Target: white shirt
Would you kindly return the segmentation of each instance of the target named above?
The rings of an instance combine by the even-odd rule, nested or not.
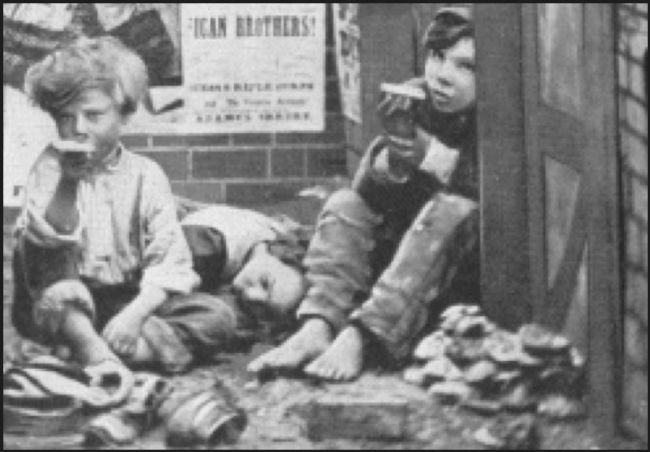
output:
[[[177,218],[175,203],[168,179],[159,165],[150,159],[130,152],[120,145],[114,153],[107,158],[101,166],[79,181],[76,204],[80,218],[77,229],[69,234],[58,234],[45,219],[45,213],[58,184],[61,174],[57,151],[51,147],[46,148],[34,164],[27,180],[25,202],[17,224],[17,233],[24,233],[27,239],[40,246],[52,248],[64,246],[78,246],[82,252],[78,267],[81,275],[100,284],[119,284],[136,281],[141,273],[140,286],[149,284],[171,292],[188,293],[199,285],[199,278],[193,270],[190,251]]]

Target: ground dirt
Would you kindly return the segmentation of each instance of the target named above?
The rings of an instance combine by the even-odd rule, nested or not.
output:
[[[256,356],[270,348],[272,344],[257,344],[248,353],[219,355],[211,362],[205,362],[187,374],[172,379],[177,387],[212,386],[217,379],[233,392],[238,404],[247,413],[248,425],[235,444],[215,447],[227,449],[477,449],[484,448],[473,439],[473,433],[491,419],[455,407],[445,406],[430,398],[425,391],[403,381],[399,372],[366,372],[356,382],[341,384],[314,384],[303,379],[281,378],[255,385],[256,379],[245,371],[246,364]],[[307,435],[306,420],[310,402],[325,395],[333,395],[370,400],[376,397],[389,397],[408,401],[407,439],[397,442],[388,442],[342,439],[310,440]],[[578,421],[559,423],[540,422],[540,447],[544,449],[599,449],[597,434],[587,419]],[[3,369],[15,356],[22,343],[10,323],[11,276],[8,255],[10,247],[5,228],[3,277]],[[10,437],[3,434],[3,446],[7,449],[48,449],[77,448],[78,434],[63,438]],[[165,449],[165,428],[158,425],[127,448],[138,449]],[[621,439],[614,449],[641,449],[639,444]],[[295,207],[287,213],[300,216],[306,212]]]

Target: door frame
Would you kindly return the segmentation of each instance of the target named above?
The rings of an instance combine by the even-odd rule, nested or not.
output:
[[[545,282],[538,262],[544,258],[531,244],[540,227],[533,221],[540,206],[531,195],[537,186],[538,174],[532,174],[530,143],[526,143],[525,97],[524,88],[528,69],[524,63],[527,41],[535,30],[528,30],[532,4],[475,4],[477,61],[477,101],[481,196],[481,233],[482,245],[481,262],[482,302],[488,314],[504,326],[514,328],[524,322],[537,321],[534,297],[539,296],[541,284]],[[603,443],[610,443],[618,433],[620,421],[623,346],[622,335],[622,316],[623,299],[621,290],[619,181],[616,120],[617,114],[615,64],[614,4],[588,4],[583,7],[586,20],[596,24],[602,32],[597,39],[606,45],[594,60],[587,60],[587,98],[600,95],[606,108],[604,117],[586,117],[585,124],[593,133],[589,138],[593,152],[586,161],[585,170],[589,210],[588,241],[600,246],[589,246],[589,354],[588,375],[590,392],[587,398],[591,418]],[[609,90],[589,79],[594,73],[611,82]],[[585,33],[586,39],[595,39],[593,34]]]

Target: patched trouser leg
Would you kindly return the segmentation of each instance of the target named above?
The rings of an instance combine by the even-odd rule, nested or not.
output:
[[[478,244],[478,206],[476,202],[459,196],[439,193],[425,205],[411,227],[406,232],[390,264],[380,276],[373,288],[369,299],[351,315],[351,320],[360,324],[374,335],[394,359],[398,361],[406,357],[411,349],[413,340],[427,323],[429,305],[450,283],[463,258]]]
[[[298,317],[319,316],[328,321],[337,332],[345,325],[348,315],[369,292],[372,278],[370,260],[370,256],[375,244],[373,237],[374,230],[381,221],[381,217],[375,214],[354,190],[344,189],[333,194],[326,203],[318,219],[315,232],[304,260],[306,275],[310,288],[298,310]]]
[[[234,337],[237,326],[236,310],[231,296],[225,293],[216,295],[200,292],[194,292],[189,294],[171,294],[163,304],[144,320],[140,333],[154,354],[154,360],[162,370],[171,373],[182,372],[199,359],[223,350]],[[100,332],[110,320],[127,306],[139,294],[139,287],[131,285],[100,286],[92,291],[97,312],[96,328]]]
[[[168,300],[152,315],[147,318],[142,328],[142,336],[148,343],[161,367],[167,372],[176,373],[185,371],[192,363],[226,349],[235,338],[238,328],[233,296],[222,292],[219,296],[206,293],[197,292],[186,295],[175,295]]]

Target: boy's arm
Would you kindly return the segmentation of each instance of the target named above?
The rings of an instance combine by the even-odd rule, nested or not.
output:
[[[70,234],[79,226],[79,213],[76,206],[78,180],[62,177],[59,182],[56,190],[45,212],[45,220],[53,227],[55,231],[61,234]]]
[[[104,339],[114,351],[123,356],[132,356],[136,351],[137,345],[137,341],[140,336],[142,327],[147,318],[167,299],[167,293],[163,289],[153,286],[142,286],[138,295],[111,319],[107,323],[102,332],[102,336]]]
[[[25,187],[24,207],[18,220],[16,230],[18,234],[24,233],[26,238],[36,245],[48,248],[55,248],[79,244],[81,239],[81,227],[80,214],[76,207],[78,181],[62,177],[62,172],[56,151],[49,147],[37,159],[30,171]]]
[[[388,176],[397,182],[403,182],[409,178],[413,171],[418,169],[434,177],[443,185],[448,185],[459,158],[459,151],[444,144],[434,136],[429,134],[421,128],[416,126],[416,138],[410,142],[398,147],[392,144],[389,139],[384,147],[377,154],[372,164],[373,169]]]
[[[140,285],[141,291],[134,301],[141,312],[152,312],[165,300],[168,293],[189,293],[199,285],[199,279],[193,268],[190,250],[177,217],[176,203],[166,176],[159,166],[151,164],[143,178],[142,189],[142,203],[141,212],[144,230],[140,231],[143,237],[143,275]]]
[[[123,312],[135,317],[141,324],[145,320],[163,304],[167,298],[167,292],[159,287],[151,285],[142,286],[138,295],[124,308]]]
[[[435,137],[424,130],[416,121],[419,102],[405,95],[387,94],[378,106],[378,112],[384,129],[383,134],[385,143],[382,150],[377,154],[373,168],[381,173],[398,182],[405,182],[413,173],[417,169],[435,177],[442,185],[448,185],[458,160],[459,154],[458,150],[448,147]],[[416,79],[404,84],[405,88],[409,86],[422,90],[422,80]]]
[[[199,278],[192,269],[191,256],[177,217],[175,201],[168,181],[161,168],[152,163],[141,176],[140,196],[141,205],[139,214],[143,220],[137,227],[143,228],[137,231],[142,243],[142,262],[143,274],[138,295],[108,322],[102,333],[104,338],[117,353],[126,356],[133,354],[143,323],[167,300],[169,293],[188,293],[198,286]]]

